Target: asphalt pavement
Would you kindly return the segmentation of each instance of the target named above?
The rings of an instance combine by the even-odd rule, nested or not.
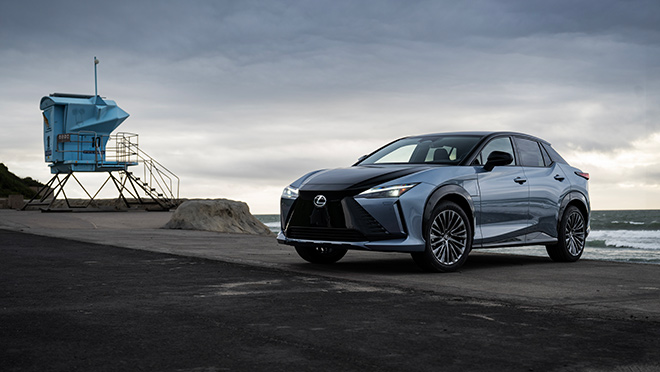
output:
[[[290,247],[278,245],[273,237],[159,229],[171,216],[166,212],[39,213],[0,210],[0,370],[116,371],[121,370],[180,371],[267,370],[417,370],[660,371],[660,266],[582,260],[571,264],[561,264],[539,257],[474,252],[460,273],[428,274],[418,270],[408,255],[352,251],[336,265],[320,266],[304,263]]]

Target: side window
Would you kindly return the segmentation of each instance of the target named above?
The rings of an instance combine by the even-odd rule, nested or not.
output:
[[[473,163],[473,165],[484,165],[487,161],[489,155],[494,151],[500,151],[505,152],[511,154],[514,159],[516,158],[514,154],[513,148],[509,137],[500,137],[492,140],[485,146],[481,152],[477,157]],[[515,165],[515,159],[513,163]]]
[[[543,146],[541,146],[542,153],[543,159],[545,163],[546,166],[550,166],[552,164],[552,160]]]
[[[539,145],[536,141],[516,137],[515,142],[520,154],[520,164],[523,166],[537,167],[541,167],[545,166],[543,158]]]

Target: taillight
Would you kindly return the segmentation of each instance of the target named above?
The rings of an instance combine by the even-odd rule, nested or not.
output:
[[[589,173],[583,172],[577,172],[576,170],[575,174],[587,180],[589,180],[590,176]]]

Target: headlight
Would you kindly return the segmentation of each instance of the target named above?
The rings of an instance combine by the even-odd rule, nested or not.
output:
[[[287,186],[283,191],[281,197],[285,199],[295,199],[297,198],[299,194],[299,190],[298,189],[291,186]]]
[[[357,197],[374,198],[394,198],[399,197],[412,188],[418,184],[405,184],[403,185],[397,185],[381,187],[375,187],[367,190],[357,195]]]

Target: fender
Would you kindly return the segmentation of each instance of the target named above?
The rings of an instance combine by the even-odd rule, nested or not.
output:
[[[468,191],[467,191],[461,186],[453,184],[449,184],[447,185],[442,185],[432,192],[428,198],[424,206],[422,231],[426,231],[426,223],[429,221],[433,208],[437,205],[440,200],[447,198],[457,201],[460,206],[464,207],[469,207],[468,213],[468,216],[472,222],[472,227],[474,232],[475,223],[474,219],[475,213],[475,209],[473,200]]]
[[[565,211],[569,204],[581,204],[582,210],[587,212],[586,221],[587,219],[587,226],[591,225],[590,224],[590,205],[589,201],[586,196],[582,193],[578,191],[571,191],[566,195],[565,195],[560,204],[557,222],[557,231],[559,231],[559,225],[563,217]]]

